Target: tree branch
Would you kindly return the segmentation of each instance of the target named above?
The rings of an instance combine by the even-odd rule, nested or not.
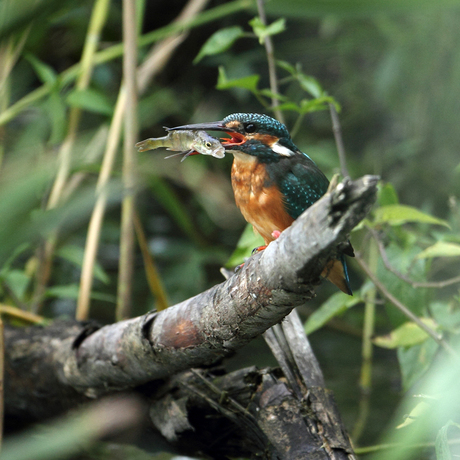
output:
[[[210,453],[211,457],[257,455],[272,459],[294,459],[308,452],[309,458],[323,460],[352,458],[352,450],[331,395],[324,389],[323,378],[297,316],[293,314],[273,330],[272,348],[286,376],[281,379],[271,371],[258,371],[252,379],[241,371],[221,377],[220,383],[202,384],[203,376],[184,371],[193,367],[208,365],[228,355],[279,322],[296,307],[312,298],[324,266],[332,258],[353,227],[364,218],[375,200],[377,176],[367,176],[357,181],[346,180],[311,207],[266,250],[251,257],[240,271],[223,283],[166,310],[123,321],[100,328],[90,324],[56,322],[49,326],[5,330],[5,399],[7,416],[28,421],[42,420],[101,395],[136,387],[150,397],[150,421],[169,442]],[[201,443],[182,443],[182,435],[199,439]],[[200,422],[192,426],[198,409],[205,414]],[[209,440],[209,435],[227,440],[217,445]],[[201,438],[196,434],[206,419],[208,424]],[[216,420],[219,416],[226,428],[223,432]],[[205,378],[215,378],[214,371]],[[235,452],[235,438],[240,444]],[[215,453],[225,446],[227,451]],[[209,423],[209,410],[213,418]],[[222,393],[216,394],[216,386]]]

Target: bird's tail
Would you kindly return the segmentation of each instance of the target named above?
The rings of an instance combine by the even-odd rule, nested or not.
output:
[[[353,295],[349,279],[348,271],[345,259],[345,257],[342,253],[338,259],[334,259],[328,262],[321,275],[326,278],[339,288],[340,290],[349,295]]]

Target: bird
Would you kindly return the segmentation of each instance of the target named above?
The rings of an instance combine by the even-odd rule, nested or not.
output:
[[[261,235],[265,242],[265,246],[255,249],[262,249],[279,236],[281,232],[287,228],[308,208],[318,200],[328,191],[329,181],[313,160],[295,145],[286,126],[268,115],[256,113],[232,113],[220,121],[185,125],[168,129],[173,130],[187,129],[224,132],[231,137],[220,139],[226,151],[234,155],[231,173],[231,180],[236,203],[246,221],[252,224],[255,232]],[[329,261],[321,275],[328,279],[346,294],[352,295],[345,255],[355,257],[351,244],[348,240],[341,248],[337,258]]]

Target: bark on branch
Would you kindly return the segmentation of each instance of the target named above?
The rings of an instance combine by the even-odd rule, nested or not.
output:
[[[108,393],[135,387],[154,380],[161,379],[191,368],[210,364],[234,351],[282,320],[293,308],[306,302],[313,296],[323,268],[354,226],[364,218],[375,200],[377,177],[367,176],[355,181],[346,180],[311,207],[289,228],[263,252],[251,257],[241,270],[225,282],[168,309],[99,328],[90,325],[57,323],[46,328],[6,329],[6,377],[5,381],[6,413],[18,417],[28,414],[38,420],[61,412],[83,401]],[[292,435],[300,431],[294,420],[307,426],[307,444],[298,444],[311,451],[308,458],[342,458],[334,449],[344,453],[352,451],[343,433],[331,444],[324,435],[327,426],[336,424],[336,410],[324,395],[321,374],[306,341],[290,347],[276,349],[276,329],[266,336],[287,377],[289,386],[273,377],[260,377],[258,387],[263,397],[258,399],[259,407],[272,407],[278,417],[285,415],[292,423]],[[289,437],[281,436],[274,430],[270,436],[271,413],[263,420],[263,411],[255,416],[261,439],[270,438],[270,445],[283,444]],[[307,391],[319,414],[312,423],[305,425],[302,402]],[[217,411],[226,412],[218,397],[211,406]],[[284,328],[284,342],[289,345],[289,321]],[[290,360],[299,368],[288,376]],[[282,458],[273,452],[266,458]],[[291,402],[293,393],[297,402]],[[282,339],[281,328],[277,337]],[[307,353],[301,358],[302,350]]]

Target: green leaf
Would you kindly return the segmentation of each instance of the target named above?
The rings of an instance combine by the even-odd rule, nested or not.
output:
[[[440,429],[437,435],[435,443],[436,459],[439,460],[452,460],[452,456],[449,445],[448,432],[449,428],[453,426],[460,430],[460,425],[451,420]]]
[[[378,202],[380,206],[396,205],[399,204],[399,201],[397,193],[395,189],[391,183],[380,183],[378,189]]]
[[[396,427],[398,429],[404,428],[408,426],[417,421],[420,417],[422,417],[432,410],[432,408],[430,404],[422,400],[417,404],[405,418],[404,422]]]
[[[2,277],[7,285],[19,299],[23,299],[27,289],[30,283],[31,279],[24,271],[15,269],[5,273]]]
[[[112,104],[106,96],[102,93],[93,89],[87,89],[83,90],[74,90],[69,93],[65,101],[71,106],[80,108],[92,112],[99,113],[105,115],[111,116],[113,112],[113,108]]]
[[[74,245],[67,245],[62,247],[57,251],[57,255],[81,268],[83,263],[84,249],[78,246]],[[105,284],[109,284],[110,280],[109,276],[105,272],[101,265],[96,261],[94,265],[93,274],[94,277]]]
[[[304,328],[307,336],[320,328],[335,316],[339,315],[356,304],[362,302],[361,298],[356,296],[352,297],[341,292],[339,292],[334,294],[313,313],[310,316],[305,324]]]
[[[241,38],[244,34],[243,29],[239,26],[234,26],[232,27],[224,28],[214,33],[204,44],[196,57],[193,62],[195,64],[199,62],[202,58],[208,55],[212,55],[220,53],[225,51],[230,48],[237,39]]]
[[[277,60],[276,63],[279,67],[285,70],[292,75],[296,75],[297,73],[297,69],[288,62],[287,61]]]
[[[433,361],[435,355],[439,347],[437,343],[431,338],[429,338],[422,343],[411,347],[401,347],[397,349],[397,354],[402,376],[403,389],[406,391],[421,378],[424,373],[429,369]]]
[[[50,118],[51,132],[49,142],[52,145],[62,142],[65,136],[67,127],[66,112],[66,107],[62,98],[57,89],[52,91],[49,97],[44,103],[47,116]]]
[[[414,322],[407,322],[395,329],[390,333],[386,335],[373,338],[374,344],[383,348],[389,348],[391,349],[401,347],[410,347],[423,342],[430,336]],[[436,331],[437,325],[432,318],[420,318],[422,322]]]
[[[54,71],[52,67],[46,64],[31,54],[27,54],[25,57],[29,62],[32,66],[38,77],[42,83],[47,84],[54,85],[57,80],[57,75],[55,71]]]
[[[312,96],[315,98],[319,98],[324,96],[324,91],[318,81],[314,77],[308,76],[302,73],[297,74],[297,78],[302,88]]]
[[[263,44],[266,37],[281,33],[285,30],[285,19],[281,18],[269,25],[264,25],[259,17],[256,17],[249,21],[249,22],[254,32],[259,39],[260,44]]]
[[[223,67],[221,65],[219,68],[218,82],[216,86],[218,90],[225,90],[236,87],[246,89],[254,93],[257,92],[257,88],[260,77],[259,75],[252,75],[245,77],[237,79],[232,80],[228,80]]]
[[[74,283],[71,284],[55,286],[51,287],[46,290],[46,294],[48,297],[52,297],[74,299],[78,299],[79,293],[79,285]],[[95,300],[107,301],[108,302],[116,303],[116,297],[113,295],[97,292],[91,292],[91,298]]]
[[[417,259],[422,259],[438,257],[456,257],[460,256],[460,244],[457,244],[448,242],[438,241],[433,245],[427,248],[417,255]]]
[[[265,244],[261,236],[255,233],[251,224],[247,224],[237,244],[237,247],[228,260],[225,265],[226,268],[231,268],[239,265],[244,262],[246,258],[250,257],[253,249],[260,246]]]
[[[439,219],[423,212],[413,207],[405,205],[394,204],[377,208],[374,213],[374,218],[373,225],[386,224],[394,226],[398,226],[408,222],[415,222],[433,224],[442,225],[448,227],[450,226],[445,220]]]

